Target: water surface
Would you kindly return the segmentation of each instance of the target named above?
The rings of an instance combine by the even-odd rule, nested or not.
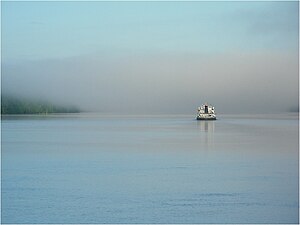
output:
[[[298,223],[298,115],[219,116],[218,121],[196,121],[193,116],[107,116],[92,114],[77,115],[19,116],[2,117],[2,223]]]

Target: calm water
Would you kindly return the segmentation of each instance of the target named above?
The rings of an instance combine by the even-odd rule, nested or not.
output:
[[[3,117],[2,122],[2,223],[298,223],[298,118],[294,116],[220,116],[218,121],[197,121],[191,116],[124,116],[75,115],[71,116],[45,116]]]

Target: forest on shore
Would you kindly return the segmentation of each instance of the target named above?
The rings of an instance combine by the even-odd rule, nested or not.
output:
[[[27,99],[13,96],[5,95],[1,95],[1,114],[39,114],[60,113],[78,113],[80,112],[79,108],[78,108],[74,106],[61,106],[50,103],[46,101],[42,101],[32,100]]]

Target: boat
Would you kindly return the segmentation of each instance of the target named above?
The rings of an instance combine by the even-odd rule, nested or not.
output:
[[[216,120],[215,110],[213,106],[212,106],[207,103],[204,104],[203,104],[199,107],[198,108],[198,113],[196,119],[199,120]]]

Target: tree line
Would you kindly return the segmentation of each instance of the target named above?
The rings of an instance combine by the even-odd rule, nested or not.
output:
[[[73,106],[60,106],[49,103],[50,102],[36,101],[30,100],[16,97],[4,95],[1,95],[1,114],[38,114],[59,113],[79,113],[80,111],[77,107]]]

